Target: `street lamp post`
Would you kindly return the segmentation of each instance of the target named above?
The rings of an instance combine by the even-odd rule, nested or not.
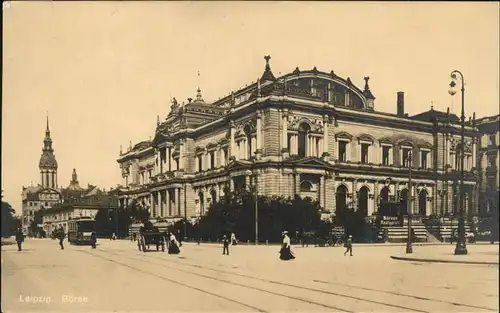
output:
[[[463,188],[464,172],[464,162],[465,142],[464,138],[465,130],[465,118],[464,95],[465,91],[464,84],[464,78],[462,73],[457,70],[453,70],[450,75],[452,80],[449,85],[449,94],[453,97],[456,93],[456,89],[455,89],[457,77],[460,79],[461,83],[461,128],[460,171],[459,196],[459,206],[460,211],[459,215],[458,232],[459,232],[455,250],[455,255],[467,255],[466,241],[465,236],[464,206]]]
[[[184,183],[184,241],[187,241],[187,199],[186,195],[187,187],[186,183]]]
[[[411,207],[412,194],[412,152],[410,151],[407,158],[407,162],[409,169],[408,192],[407,204],[408,226],[408,233],[407,238],[406,253],[409,254],[413,253],[412,244],[412,205]]]
[[[255,188],[254,192],[255,204],[254,202],[255,208],[255,245],[257,246],[259,241],[258,238],[258,226],[259,222],[258,217],[259,217],[258,212],[258,174],[256,169],[255,169],[253,174],[254,190]],[[254,168],[255,166],[255,159],[254,161]]]

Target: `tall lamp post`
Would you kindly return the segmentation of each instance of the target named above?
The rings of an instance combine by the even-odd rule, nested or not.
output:
[[[256,164],[254,159],[254,172],[252,176],[253,176],[254,188],[255,208],[255,245],[257,246],[259,241],[258,238],[258,216],[259,218],[258,211],[258,174],[255,166]]]
[[[461,82],[461,128],[460,171],[459,196],[459,215],[458,232],[459,232],[455,250],[455,255],[467,255],[466,241],[465,236],[464,206],[463,188],[464,172],[464,158],[465,142],[464,138],[465,128],[465,118],[464,95],[465,91],[464,86],[464,78],[462,73],[457,70],[453,70],[450,75],[452,80],[449,85],[449,94],[453,97],[456,93],[456,89],[455,89],[457,77]]]
[[[412,244],[412,204],[411,206],[412,200],[412,153],[410,150],[407,159],[407,163],[409,168],[409,172],[408,189],[409,190],[407,200],[407,204],[408,226],[408,233],[407,238],[406,253],[409,254],[413,253]]]

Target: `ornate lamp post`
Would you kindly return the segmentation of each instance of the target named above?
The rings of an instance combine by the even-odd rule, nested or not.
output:
[[[253,174],[252,174],[254,186],[253,185],[254,190],[255,206],[255,245],[258,245],[259,240],[258,239],[258,226],[259,222],[258,217],[258,174],[256,169],[255,169]],[[254,167],[255,165],[255,159],[254,161]]]
[[[465,91],[464,86],[464,78],[462,73],[457,70],[453,70],[450,75],[452,80],[449,85],[449,94],[453,97],[456,93],[456,89],[455,89],[457,77],[461,82],[461,130],[460,173],[459,196],[459,210],[458,237],[455,250],[455,255],[466,255],[467,253],[465,234],[464,207],[463,191],[464,169],[464,158],[465,142],[464,138],[465,128],[465,118],[464,95]]]
[[[412,175],[411,177],[412,171],[412,152],[410,151],[407,158],[407,162],[409,169],[408,192],[407,206],[408,224],[408,231],[407,238],[406,253],[409,254],[413,253],[412,244],[412,205],[411,207],[412,199]]]

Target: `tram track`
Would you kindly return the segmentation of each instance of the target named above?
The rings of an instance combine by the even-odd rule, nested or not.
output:
[[[121,265],[122,266],[144,274],[151,276],[155,278],[173,283],[177,285],[181,286],[221,299],[238,304],[239,305],[264,313],[269,313],[269,312],[258,307],[241,302],[222,295],[218,294],[187,284],[181,282],[167,277],[161,276],[151,272],[143,270],[125,263],[114,260],[97,254],[82,250],[76,250],[79,252],[94,256],[115,264]]]
[[[346,294],[298,285],[253,276],[226,271],[188,263],[175,261],[169,258],[160,256],[159,258],[146,254],[141,254],[141,257],[132,257],[133,259],[147,262],[156,266],[160,266],[181,272],[213,280],[227,283],[261,291],[263,292],[270,293],[284,297],[322,306],[333,309],[336,311],[351,312],[352,311],[307,299],[301,299],[296,297],[278,293],[260,288],[242,284],[212,276],[197,273],[187,270],[165,265],[164,261],[178,266],[192,267],[198,269],[212,271],[221,274],[231,275],[275,285],[293,288],[317,294],[328,295],[372,304],[376,304],[382,306],[394,308],[408,312],[429,312],[429,311],[401,305],[392,304],[375,300],[367,299]],[[122,256],[122,254],[109,251],[103,251],[103,252],[118,256]],[[153,263],[152,260],[158,261]]]

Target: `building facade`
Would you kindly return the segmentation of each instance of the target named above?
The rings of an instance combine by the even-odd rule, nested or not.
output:
[[[500,181],[499,174],[499,166],[500,132],[499,128],[500,122],[500,115],[482,118],[477,121],[477,127],[482,135],[479,144],[477,164],[479,171],[479,215],[484,217],[491,216],[498,212],[499,190]]]
[[[41,157],[39,162],[40,178],[40,184],[33,186],[22,187],[22,226],[25,232],[29,232],[27,231],[35,217],[35,212],[43,209],[44,212],[56,206],[66,203],[72,203],[77,200],[84,198],[93,196],[101,192],[96,186],[89,185],[85,188],[80,187],[77,174],[74,168],[72,178],[67,188],[62,188],[58,183],[58,174],[57,176],[58,164],[54,152],[49,125],[49,121],[47,117],[46,128]]]
[[[432,109],[412,117],[405,113],[404,92],[398,92],[396,102],[397,115],[375,110],[375,98],[369,86],[369,77],[365,77],[364,88],[357,88],[350,79],[341,78],[332,71],[328,73],[315,69],[302,71],[297,68],[292,72],[277,78],[273,74],[269,63],[270,57],[266,57],[265,71],[257,81],[212,103],[205,102],[198,87],[197,96],[181,106],[174,97],[170,111],[164,122],[158,119],[154,139],[141,142],[121,153],[118,159],[123,179],[120,189],[121,206],[134,199],[148,207],[153,217],[180,218],[195,218],[201,215],[228,190],[256,187],[259,194],[309,197],[317,201],[325,211],[334,214],[337,208],[352,207],[368,216],[397,214],[388,203],[400,203],[404,209],[409,198],[413,214],[422,216],[451,214],[458,210],[456,199],[460,151],[460,128],[458,116]],[[476,214],[476,179],[475,170],[478,133],[473,120],[465,126],[465,173],[464,190],[467,213]],[[412,186],[410,193],[407,181],[411,166]]]
[[[95,217],[99,210],[105,210],[109,211],[117,209],[118,201],[116,197],[107,192],[105,192],[96,188],[86,194],[82,194],[79,198],[74,197],[62,203],[57,204],[50,208],[44,210],[42,217],[42,227],[49,237],[52,233],[52,232],[62,227],[66,233],[68,230],[68,222],[73,219],[83,217],[95,218]]]

